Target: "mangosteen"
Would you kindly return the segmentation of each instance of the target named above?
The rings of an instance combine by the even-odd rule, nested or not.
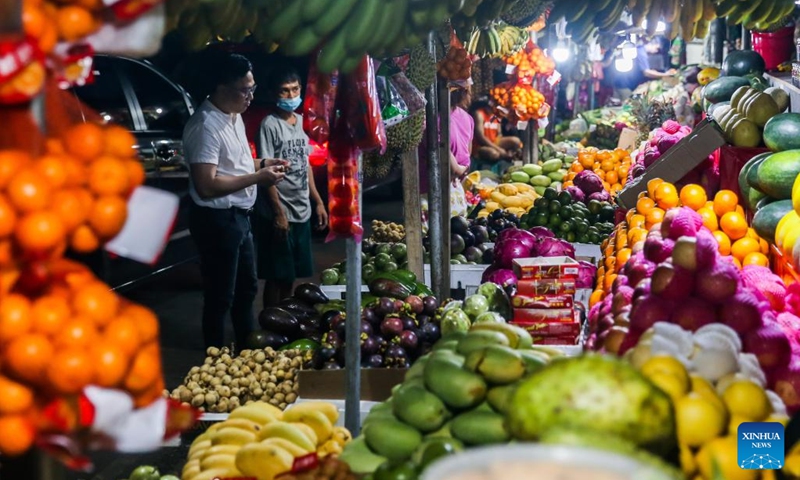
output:
[[[422,326],[420,330],[420,335],[425,342],[433,344],[441,338],[440,326],[433,322],[429,322]]]
[[[373,325],[379,324],[381,320],[381,316],[378,315],[375,308],[371,307],[367,307],[362,310],[362,319],[368,322]]]
[[[413,330],[418,328],[418,325],[416,321],[413,317],[405,315],[404,315],[400,317],[403,325],[403,330]]]
[[[437,308],[438,310],[439,304],[438,300],[433,296],[426,296],[423,300],[424,313],[430,316],[435,315]]]
[[[418,315],[422,313],[424,309],[422,298],[416,295],[410,295],[405,301],[409,308],[411,312]]]
[[[331,320],[331,331],[337,332],[336,333],[343,341],[346,337],[346,319],[344,314],[341,314]]]
[[[416,316],[416,319],[417,323],[420,328],[424,326],[426,324],[430,322],[430,316],[425,314],[421,314]]]
[[[381,297],[379,300],[375,310],[379,317],[384,317],[390,314],[395,313],[395,304],[393,299],[386,297]]]
[[[337,370],[342,368],[337,362],[332,360],[333,361],[326,362],[323,367],[324,370]]]
[[[388,367],[398,367],[401,365],[405,365],[408,361],[408,355],[406,351],[400,346],[396,344],[391,344],[387,349],[384,355],[385,362]]]
[[[337,350],[341,348],[343,344],[342,340],[338,333],[334,330],[327,332],[323,337],[323,342],[329,345],[335,350]]]
[[[361,323],[360,328],[361,333],[368,335],[372,335],[374,332],[373,325],[368,322],[367,321],[362,319],[360,323]]]
[[[393,338],[403,332],[404,327],[403,322],[399,317],[393,316],[387,316],[383,321],[380,326],[380,330],[382,335],[386,338]]]
[[[394,309],[392,313],[397,313],[402,311],[406,305],[404,301],[397,299],[395,300],[394,301]]]
[[[412,351],[416,349],[419,343],[418,336],[413,331],[407,330],[401,333],[399,337],[399,345],[404,348],[407,352]]]
[[[476,238],[475,236],[472,232],[468,231],[461,235],[463,239],[466,248],[473,247],[476,243]]]
[[[330,344],[324,343],[318,351],[318,355],[321,360],[326,362],[334,358],[336,351]]]
[[[362,356],[366,356],[371,355],[377,353],[380,347],[374,336],[366,335],[362,335],[361,344],[361,352]]]
[[[380,354],[374,354],[369,356],[366,362],[366,368],[382,368],[384,359]]]

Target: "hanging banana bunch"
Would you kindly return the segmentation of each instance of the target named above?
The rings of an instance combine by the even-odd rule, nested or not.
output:
[[[492,24],[484,28],[474,28],[466,45],[466,49],[469,54],[478,56],[482,58],[497,58],[511,56],[525,46],[530,37],[529,33],[524,29],[510,25],[502,24],[498,25]]]

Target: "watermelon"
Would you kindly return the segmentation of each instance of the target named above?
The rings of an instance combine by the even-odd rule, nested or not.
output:
[[[721,76],[743,76],[749,74],[753,74],[762,75],[766,70],[766,66],[765,61],[761,55],[752,50],[737,50],[729,53],[723,60],[721,71]]]
[[[713,104],[725,101],[729,101],[735,90],[743,86],[749,86],[750,84],[746,78],[742,77],[731,76],[729,77],[721,77],[711,82],[703,88],[703,93],[704,99]]]
[[[763,137],[765,145],[772,150],[777,152],[785,150],[800,149],[800,113],[784,113],[773,116],[765,125],[763,132]]]
[[[751,159],[750,163],[749,161],[750,166],[747,171],[746,176],[746,181],[750,187],[758,189],[758,179],[757,174],[758,168],[770,155],[762,156],[758,154],[757,158]]]
[[[771,243],[775,241],[774,237],[778,222],[789,212],[793,210],[792,204],[792,200],[780,200],[768,204],[756,211],[752,223],[752,227],[760,237]]]
[[[756,177],[756,188],[771,197],[780,200],[791,198],[793,184],[796,178],[800,173],[800,150],[787,150],[770,155],[757,166]]]
[[[747,181],[748,172],[753,165],[762,161],[772,153],[768,152],[764,152],[753,157],[745,163],[739,174],[738,180],[738,184],[740,192],[740,198],[745,199],[745,204],[750,211],[755,210],[756,201],[763,198],[764,194],[750,186]],[[751,199],[755,201],[751,204]]]

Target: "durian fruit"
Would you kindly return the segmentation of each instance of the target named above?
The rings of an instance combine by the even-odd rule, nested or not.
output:
[[[395,151],[387,149],[386,153],[381,155],[379,151],[371,151],[363,153],[362,162],[363,173],[366,178],[375,179],[381,179],[387,177],[392,171],[397,163],[399,163],[399,157]]]
[[[436,63],[433,57],[424,45],[416,45],[411,49],[407,68],[405,73],[410,82],[419,90],[423,92],[432,85],[433,85],[436,79]]]
[[[422,140],[424,132],[425,110],[420,110],[397,124],[386,128],[387,142],[387,149],[392,150],[398,153],[403,153],[414,149],[418,147]]]
[[[531,25],[553,4],[553,0],[517,0],[500,18],[507,23],[518,27],[525,28]]]

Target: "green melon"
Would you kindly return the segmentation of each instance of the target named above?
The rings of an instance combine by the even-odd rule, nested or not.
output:
[[[791,198],[793,184],[798,175],[800,175],[800,149],[798,150],[789,150],[776,153],[771,155],[758,165],[756,175],[756,183],[754,187],[771,197],[780,200]]]
[[[756,211],[752,223],[752,227],[760,237],[771,243],[775,241],[774,237],[778,222],[788,213],[793,210],[792,204],[792,200],[780,200],[768,204]]]
[[[787,150],[800,149],[800,113],[784,113],[773,116],[765,125],[763,132],[763,137],[765,145],[772,150],[777,152]]]

